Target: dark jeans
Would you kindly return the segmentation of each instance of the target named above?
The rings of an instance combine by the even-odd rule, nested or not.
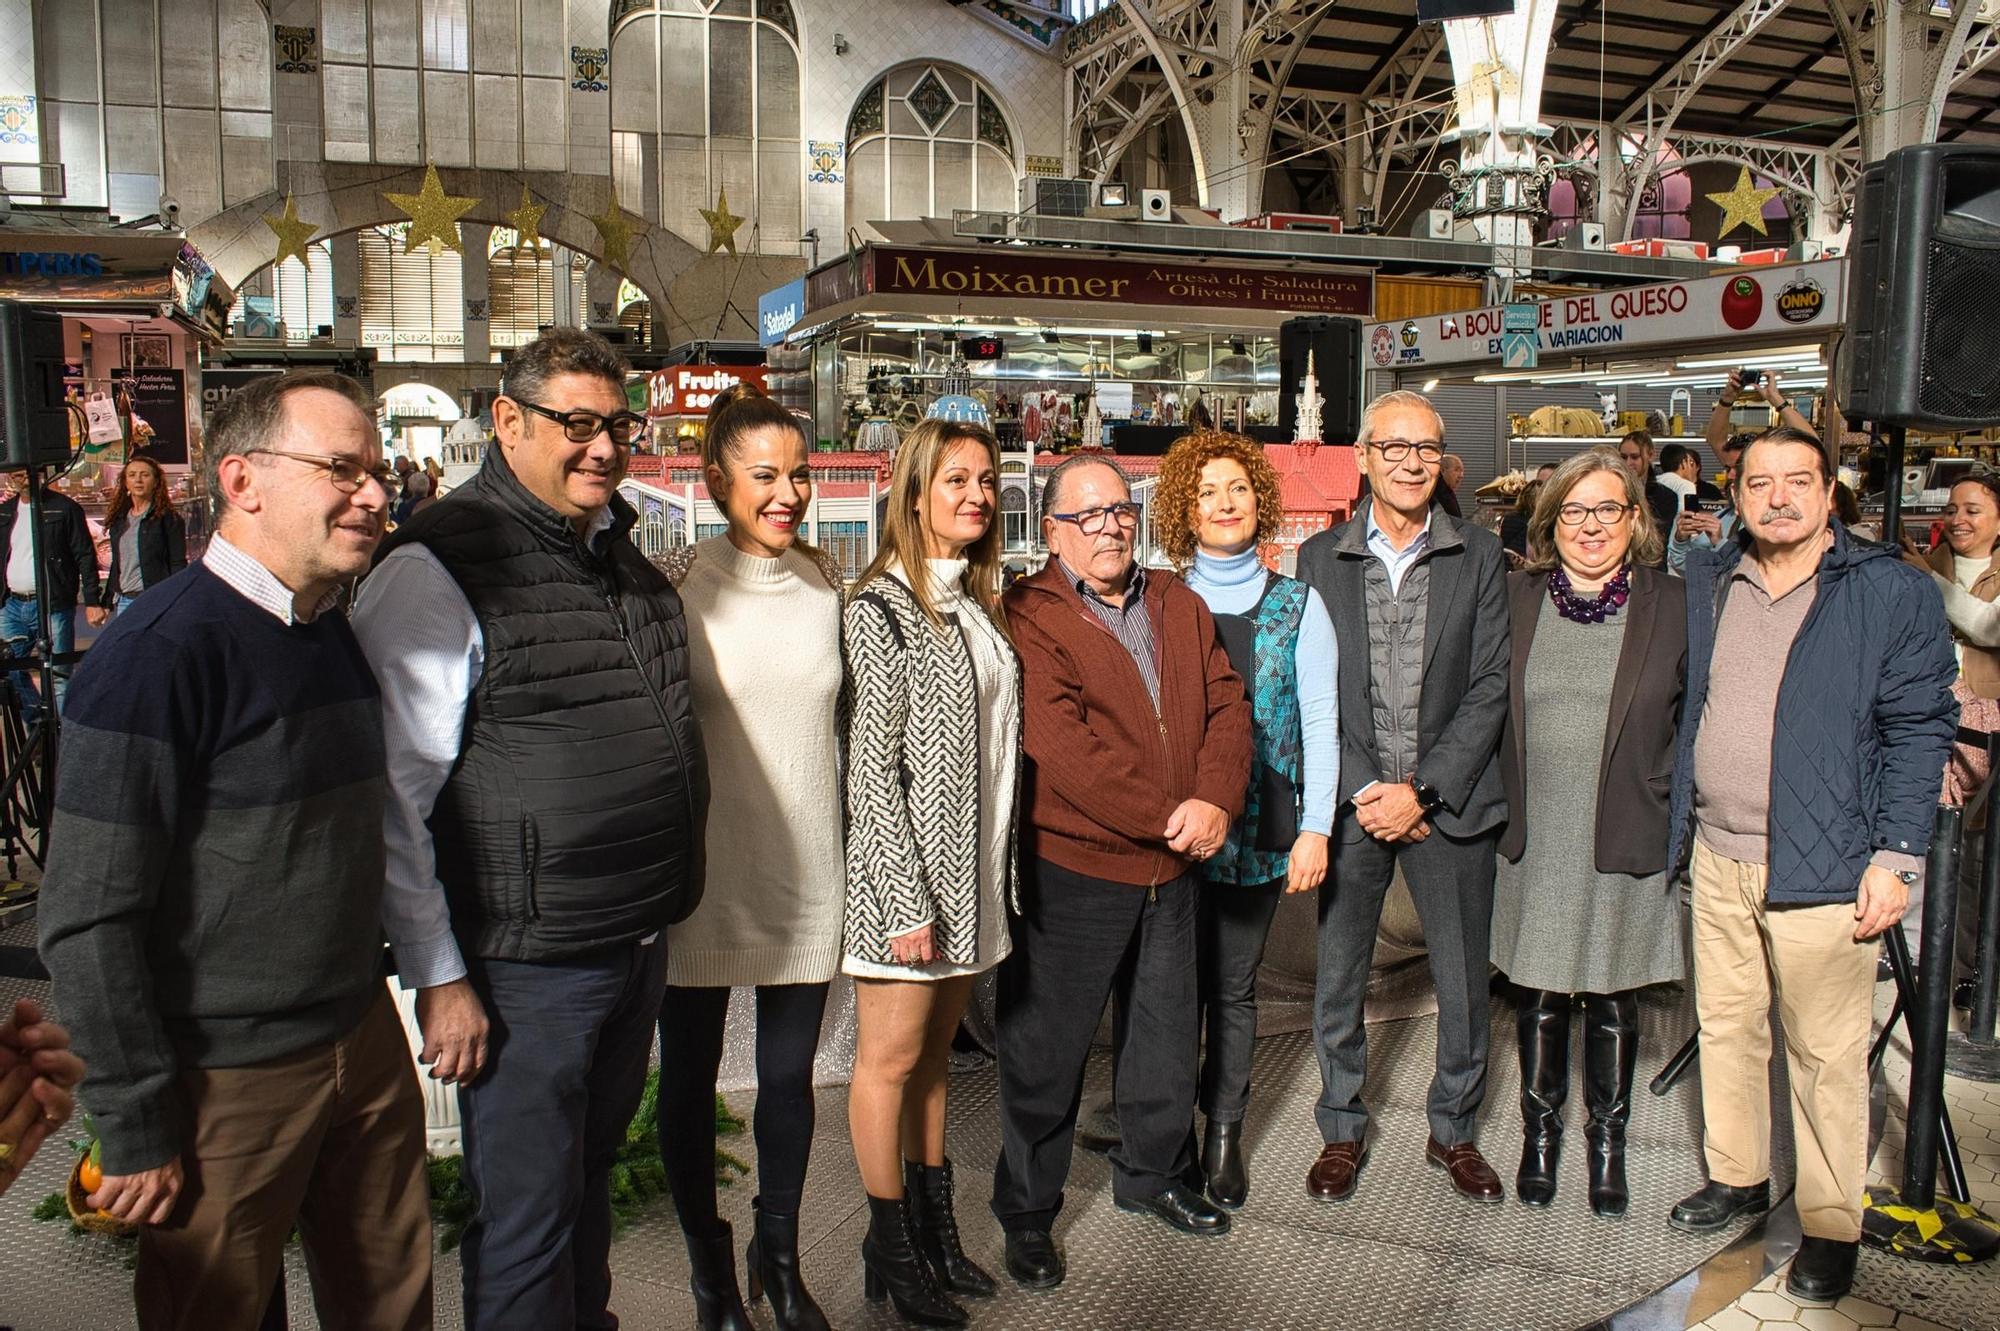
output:
[[[1336,841],[1332,873],[1320,890],[1315,1030],[1323,1090],[1315,1115],[1325,1143],[1362,1141],[1370,1118],[1360,1096],[1367,1066],[1363,1005],[1382,907],[1396,865],[1400,861],[1422,925],[1439,1004],[1435,1072],[1427,1100],[1430,1131],[1445,1147],[1474,1142],[1484,1092],[1489,1038],[1488,983],[1496,839],[1492,834],[1459,841],[1435,830],[1426,840],[1413,844],[1386,844],[1364,834]],[[1335,832],[1356,835],[1350,814]]]
[[[37,602],[32,598],[24,600],[9,594],[0,603],[0,639],[5,639],[8,657],[29,653],[39,639],[40,629]],[[74,651],[76,608],[50,611],[50,653],[57,656]],[[38,717],[40,705],[39,673],[19,670],[12,672],[24,719],[31,723]],[[64,665],[55,668],[54,681],[56,708],[60,714],[72,666]]]
[[[1005,1230],[1049,1229],[1062,1204],[1085,1066],[1107,1000],[1116,994],[1125,1006],[1114,1040],[1114,1082],[1122,1140],[1112,1154],[1114,1196],[1128,1198],[1151,1196],[1178,1182],[1193,1164],[1186,1146],[1195,1098],[1199,1008],[1196,987],[1198,882],[1186,874],[1151,889],[1089,878],[1038,859],[1023,886],[1023,913],[1013,924],[1013,952],[1000,968],[997,1015],[1002,1152],[996,1164],[992,1209]]]
[[[714,1233],[718,1220],[715,1179],[715,1097],[730,991],[727,987],[668,987],[658,1013],[662,1066],[673,1069],[672,1077],[663,1077],[657,1115],[661,1156],[684,1231],[701,1237]],[[756,987],[755,1049],[758,1086],[752,1126],[756,1143],[760,1207],[774,1215],[795,1216],[799,1213],[815,1121],[813,1066],[829,987],[827,983]]]
[[[1256,977],[1275,912],[1282,897],[1285,879],[1262,884],[1204,883],[1201,889],[1199,924],[1199,986],[1206,1041],[1199,1082],[1199,1106],[1210,1121],[1241,1122],[1247,1110],[1257,1022]]]
[[[548,1331],[553,1328],[606,1331],[619,1325],[609,1310],[611,1221],[609,1173],[640,1103],[664,978],[666,941],[658,936],[649,944],[625,944],[561,963],[530,963],[468,958],[469,976],[491,1022],[488,1064],[478,1081],[459,1090],[465,1167],[477,1204],[461,1246],[467,1331]]]

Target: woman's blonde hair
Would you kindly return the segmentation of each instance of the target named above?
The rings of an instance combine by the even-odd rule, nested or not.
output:
[[[909,586],[926,617],[941,628],[943,622],[930,591],[927,569],[927,545],[922,516],[931,484],[957,445],[969,442],[982,446],[997,480],[1000,470],[1000,449],[994,434],[982,425],[931,418],[922,421],[901,439],[892,467],[878,551],[855,584],[856,592],[900,564],[908,575]],[[986,532],[962,552],[967,565],[960,587],[1004,631],[1005,625],[1000,603],[1002,520],[997,504]]]
[[[1598,446],[1577,453],[1562,462],[1544,484],[1528,526],[1530,558],[1525,568],[1533,572],[1548,572],[1560,563],[1553,540],[1557,516],[1572,490],[1591,473],[1605,472],[1619,477],[1628,509],[1631,537],[1626,556],[1626,564],[1657,565],[1663,552],[1663,539],[1657,528],[1641,482],[1625,466],[1620,456],[1608,447]]]
[[[1224,459],[1235,461],[1244,469],[1257,500],[1256,542],[1260,546],[1276,538],[1283,516],[1282,493],[1278,475],[1259,444],[1244,436],[1216,430],[1195,430],[1176,440],[1160,464],[1154,498],[1150,508],[1154,538],[1158,547],[1176,567],[1185,570],[1194,560],[1197,543],[1193,529],[1193,512],[1200,490],[1202,471],[1209,462]]]

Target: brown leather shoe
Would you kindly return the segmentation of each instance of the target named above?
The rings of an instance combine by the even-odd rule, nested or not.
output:
[[[1498,1176],[1474,1144],[1468,1143],[1446,1148],[1433,1137],[1427,1143],[1426,1158],[1430,1163],[1445,1169],[1455,1190],[1469,1199],[1485,1202],[1503,1201],[1503,1189]]]
[[[1367,1157],[1362,1142],[1350,1141],[1326,1145],[1307,1175],[1306,1186],[1308,1195],[1317,1200],[1328,1202],[1341,1201],[1352,1195],[1356,1186],[1359,1170]]]

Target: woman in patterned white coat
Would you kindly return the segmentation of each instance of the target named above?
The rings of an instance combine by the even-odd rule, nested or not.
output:
[[[993,1279],[965,1256],[958,1237],[944,1136],[949,1048],[977,975],[999,963],[1010,947],[1007,914],[1014,892],[1014,825],[1020,749],[1020,670],[999,612],[998,444],[983,427],[928,419],[901,442],[890,483],[883,543],[843,612],[850,700],[847,727],[847,897],[843,970],[857,979],[857,1055],[849,1100],[851,1133],[872,1216],[863,1254],[870,1297],[891,1295],[903,1316],[931,1325],[959,1325],[967,1315],[951,1294],[988,1296]]]

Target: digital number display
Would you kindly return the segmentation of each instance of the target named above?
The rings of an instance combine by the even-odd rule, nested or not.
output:
[[[963,357],[969,361],[997,360],[1004,356],[1005,343],[1000,337],[974,337],[961,339],[960,350]]]

